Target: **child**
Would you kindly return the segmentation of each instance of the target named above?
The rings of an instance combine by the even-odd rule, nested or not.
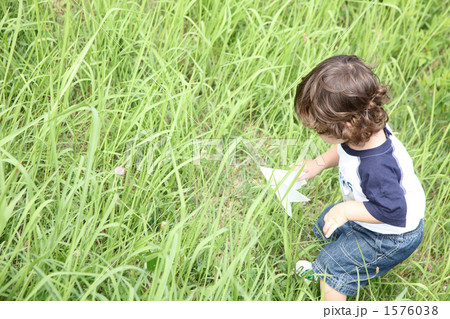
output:
[[[298,86],[295,98],[295,111],[304,125],[315,130],[324,141],[335,146],[314,160],[307,161],[296,167],[296,170],[303,168],[304,175],[299,179],[312,178],[326,168],[339,165],[339,179],[343,201],[332,205],[325,209],[313,227],[314,234],[326,245],[312,264],[312,269],[316,276],[320,278],[320,287],[325,300],[346,300],[346,295],[353,295],[371,279],[382,275],[407,258],[419,245],[422,239],[424,228],[425,195],[422,187],[414,172],[412,161],[405,148],[386,124],[388,117],[382,105],[388,101],[386,89],[380,85],[372,71],[356,56],[338,55],[325,60],[315,67],[302,81]],[[301,260],[298,265],[306,263]]]

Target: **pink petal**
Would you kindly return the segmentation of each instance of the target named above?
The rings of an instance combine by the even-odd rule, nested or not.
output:
[[[123,175],[125,174],[125,170],[121,167],[119,166],[115,168],[115,173],[119,175]]]

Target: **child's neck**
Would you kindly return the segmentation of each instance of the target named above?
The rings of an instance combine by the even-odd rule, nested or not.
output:
[[[361,145],[356,145],[349,143],[346,144],[351,148],[355,150],[366,150],[375,148],[383,144],[386,140],[387,139],[383,128],[381,130],[375,133],[373,133],[369,140],[365,143]]]

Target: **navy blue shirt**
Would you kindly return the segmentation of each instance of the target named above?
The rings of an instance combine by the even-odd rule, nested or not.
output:
[[[344,144],[338,145],[340,186],[344,200],[354,200],[362,202],[371,215],[384,224],[357,223],[373,231],[384,233],[402,233],[415,229],[424,215],[425,205],[425,197],[423,189],[414,171],[411,158],[402,144],[392,133],[388,126],[384,129],[387,139],[383,144],[375,148],[364,150],[355,150]]]

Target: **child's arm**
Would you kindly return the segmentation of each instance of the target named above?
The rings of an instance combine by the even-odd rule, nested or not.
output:
[[[293,171],[297,171],[305,165],[301,176],[297,180],[299,181],[304,179],[308,179],[313,177],[320,173],[324,169],[332,167],[337,166],[339,161],[339,156],[337,150],[337,145],[335,145],[327,151],[313,160],[309,160],[305,162],[301,162]]]
[[[382,222],[373,217],[366,208],[362,202],[354,201],[347,201],[334,205],[330,210],[324,217],[325,224],[323,230],[324,234],[328,239],[336,229],[344,224],[348,221],[357,221],[375,224],[382,224]]]

